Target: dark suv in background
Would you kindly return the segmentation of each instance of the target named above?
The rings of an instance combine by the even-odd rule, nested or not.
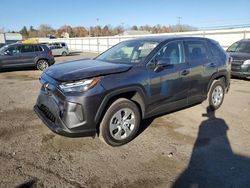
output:
[[[8,45],[1,47],[0,49],[0,70],[6,68],[17,68],[32,67],[36,67],[40,70],[44,70],[54,63],[55,61],[51,51],[46,45],[38,44],[29,44],[16,43]]]
[[[227,51],[229,54],[233,59],[232,65],[232,69],[231,73],[233,77],[234,76],[245,78],[250,77],[250,39],[243,39],[231,45],[227,50]]]
[[[41,90],[34,109],[37,114],[50,129],[59,134],[71,137],[84,136],[93,136],[97,133],[105,142],[113,146],[118,146],[126,143],[132,140],[136,135],[142,119],[163,114],[189,106],[200,103],[208,98],[210,108],[214,110],[220,107],[224,99],[224,95],[228,90],[230,83],[230,72],[231,66],[229,57],[217,42],[209,39],[189,37],[181,38],[152,37],[150,38],[141,38],[122,42],[118,44],[92,60],[82,60],[55,65],[45,70],[40,79],[42,85]]]

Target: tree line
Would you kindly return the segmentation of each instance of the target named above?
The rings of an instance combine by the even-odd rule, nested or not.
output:
[[[125,30],[133,30],[146,31],[152,33],[152,34],[159,33],[180,32],[197,30],[197,28],[193,27],[194,26],[179,24],[181,25],[164,26],[160,25],[152,26],[149,25],[139,26],[134,25],[134,26],[126,28],[126,29],[122,26],[121,25],[113,27],[109,25],[106,25],[102,27],[100,26],[93,26],[88,28],[81,26],[76,27],[72,27],[69,25],[65,25],[57,29],[52,28],[50,25],[46,24],[42,24],[37,28],[33,28],[35,27],[31,26],[28,28],[25,26],[18,32],[23,35],[24,38],[43,37],[47,37],[51,36],[56,37],[63,37],[63,33],[68,33],[70,38],[71,37],[87,37],[92,36],[90,37],[103,36],[111,36],[118,35],[122,34]]]

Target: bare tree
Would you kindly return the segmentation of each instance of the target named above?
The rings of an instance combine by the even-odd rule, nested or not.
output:
[[[113,27],[109,25],[105,25],[104,27],[100,27],[99,25],[92,27],[88,28],[82,27],[84,26],[73,27],[73,28],[69,25],[65,25],[56,30],[55,30],[50,26],[46,24],[42,24],[38,29],[36,29],[32,26],[30,26],[28,31],[26,26],[24,26],[20,32],[24,37],[47,37],[50,35],[55,35],[58,37],[62,37],[63,32],[64,33],[68,33],[70,37],[80,37],[93,36],[91,37],[100,36],[107,36],[118,35],[125,31],[123,25],[119,25],[115,27]],[[138,26],[135,25],[129,28],[132,29],[144,31],[148,31],[152,33],[164,33],[175,32],[180,31],[178,32],[190,31],[199,30],[193,26],[180,24],[177,25],[163,26],[159,25],[152,26],[148,25]],[[5,32],[4,28],[0,28],[0,32]]]
[[[48,37],[46,36],[50,35],[54,34],[54,30],[50,25],[46,24],[41,24],[39,28],[39,35],[42,37]]]
[[[84,37],[88,35],[88,31],[84,28],[86,27],[78,26],[80,27],[76,27],[72,28],[72,32],[74,37]]]

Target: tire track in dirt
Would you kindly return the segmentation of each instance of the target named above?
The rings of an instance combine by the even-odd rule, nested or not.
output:
[[[48,168],[46,168],[42,166],[36,164],[32,162],[25,161],[24,159],[20,159],[10,154],[4,152],[0,152],[0,157],[9,160],[14,159],[16,163],[17,163],[25,165],[26,169],[28,167],[34,168],[32,169],[38,170],[44,174],[49,174],[53,176],[57,179],[71,185],[72,186],[82,188],[86,187],[82,185],[76,181],[72,180],[66,178],[61,176],[59,173],[55,172]],[[38,179],[39,181],[39,178],[32,176],[33,177]],[[29,174],[26,175],[30,176]]]

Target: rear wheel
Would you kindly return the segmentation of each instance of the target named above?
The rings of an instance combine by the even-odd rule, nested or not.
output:
[[[62,52],[62,56],[67,56],[67,53],[66,52]]]
[[[43,60],[39,60],[37,63],[37,69],[42,71],[48,68],[49,66],[49,64],[47,60],[41,59]]]
[[[209,105],[210,109],[215,110],[217,110],[222,104],[224,99],[225,89],[225,85],[223,80],[222,79],[220,80],[216,80],[212,85],[209,92]]]
[[[111,104],[111,105],[106,112],[100,125],[100,138],[106,142],[108,144],[112,146],[120,146],[127,143],[133,139],[135,137],[140,125],[141,117],[139,110],[136,104],[129,100],[124,98],[120,98]]]

